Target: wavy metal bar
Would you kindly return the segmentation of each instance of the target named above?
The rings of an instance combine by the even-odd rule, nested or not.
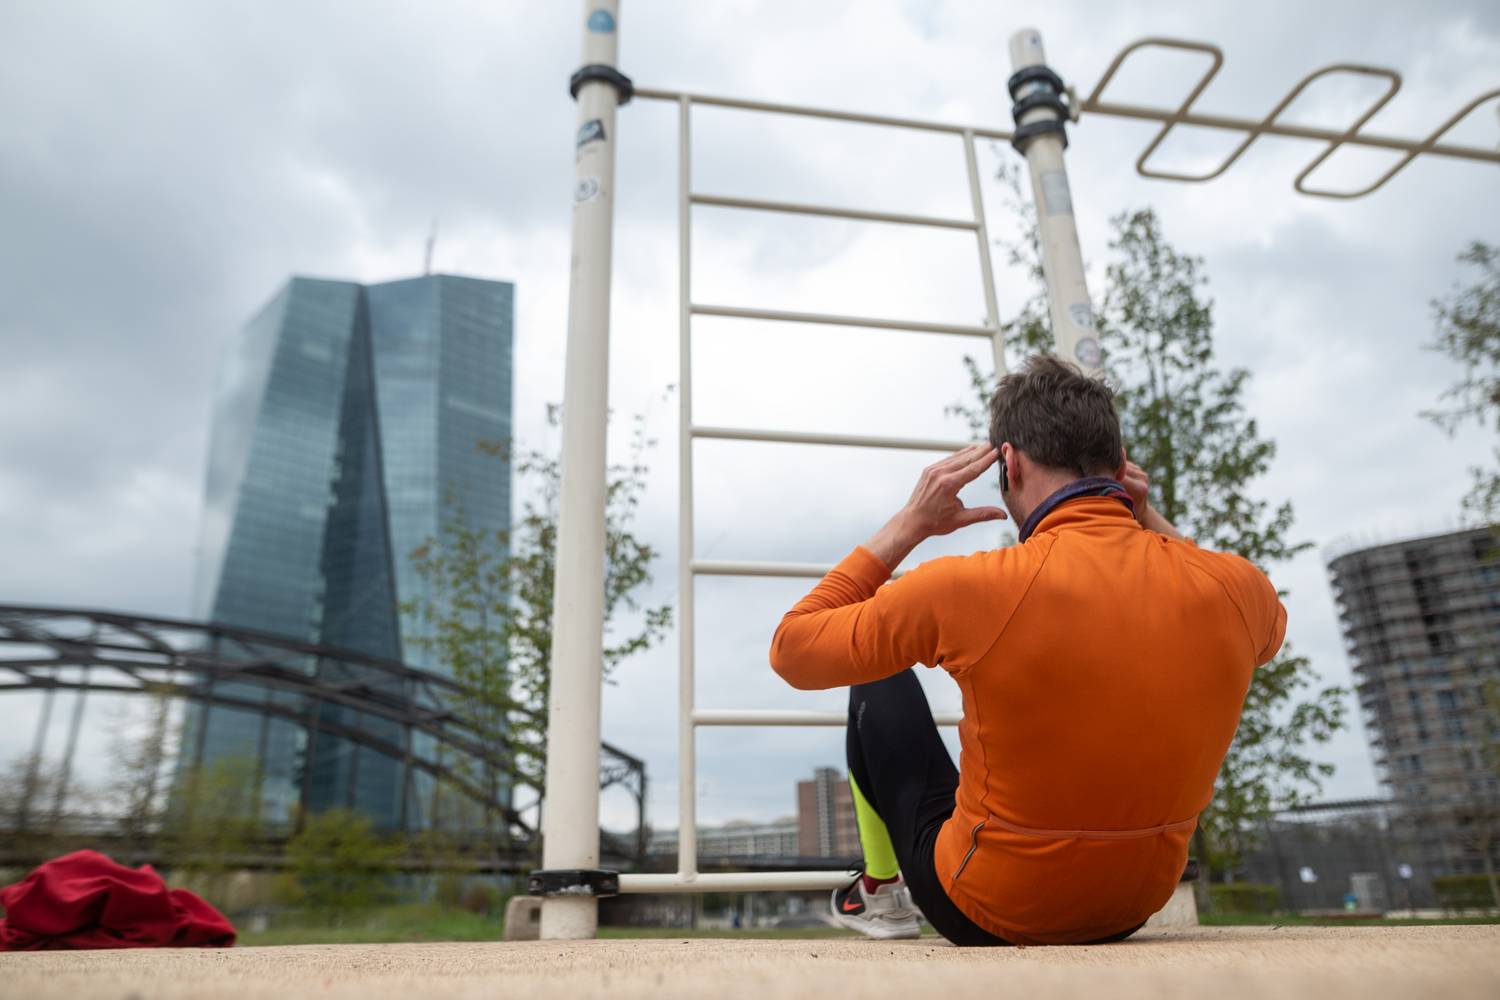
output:
[[[1193,182],[1207,180],[1217,175],[1227,168],[1228,162],[1212,174],[1199,176],[1147,170],[1145,164],[1171,131],[1189,111],[1197,99],[1223,66],[1223,51],[1213,44],[1153,37],[1140,40],[1127,47],[1117,55],[1084,105],[1085,111],[1098,106],[1098,98],[1128,56],[1135,51],[1147,47],[1169,48],[1207,53],[1213,58],[1210,67],[1200,78],[1175,113],[1174,119],[1167,121],[1138,158],[1135,165],[1138,173],[1147,177]],[[1251,136],[1231,157],[1230,162],[1239,155],[1255,136]]]
[[[1500,163],[1500,151],[1442,144],[1438,141],[1479,106],[1500,96],[1500,89],[1484,93],[1467,104],[1422,141],[1362,133],[1363,126],[1392,100],[1403,84],[1399,72],[1385,68],[1344,62],[1323,67],[1304,76],[1261,121],[1195,113],[1193,106],[1223,65],[1223,50],[1209,43],[1164,37],[1146,37],[1127,46],[1117,54],[1080,108],[1084,112],[1162,122],[1162,126],[1135,162],[1138,173],[1146,177],[1187,182],[1201,182],[1220,177],[1262,135],[1325,141],[1329,146],[1298,174],[1293,186],[1300,194],[1346,200],[1361,197],[1380,188],[1421,153]],[[1130,54],[1144,48],[1163,48],[1207,54],[1212,62],[1175,111],[1103,101],[1106,89]],[[1388,81],[1387,89],[1347,128],[1340,130],[1283,124],[1277,119],[1312,83],[1335,73],[1378,77]],[[1242,132],[1246,138],[1212,170],[1198,175],[1152,169],[1146,164],[1168,135],[1178,124]],[[1401,152],[1406,155],[1365,189],[1343,191],[1309,187],[1305,180],[1345,144]]]
[[[1396,72],[1388,69],[1352,64],[1335,64],[1309,74],[1274,108],[1267,120],[1271,122],[1313,82],[1329,74],[1338,73],[1384,77],[1388,82],[1388,88],[1345,132],[1344,137],[1329,144],[1328,148],[1300,172],[1293,186],[1301,193],[1327,197],[1350,197],[1347,193],[1318,189],[1304,188],[1302,180],[1324,163],[1330,156],[1354,137],[1365,124],[1393,98],[1402,85],[1402,77]],[[1257,137],[1251,134],[1240,148],[1245,149]]]
[[[1295,180],[1294,187],[1299,193],[1339,199],[1354,199],[1371,193],[1383,185],[1403,169],[1419,155],[1425,152],[1443,152],[1436,142],[1482,104],[1500,97],[1500,87],[1479,96],[1466,105],[1441,125],[1424,141],[1414,148],[1369,186],[1361,190],[1349,192],[1337,192],[1307,188],[1304,184],[1306,177],[1314,170],[1342,143],[1336,144],[1302,171]],[[1496,156],[1496,162],[1500,162],[1500,156]]]

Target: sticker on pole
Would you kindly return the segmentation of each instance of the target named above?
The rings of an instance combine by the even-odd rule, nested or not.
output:
[[[1041,182],[1044,209],[1047,215],[1069,214],[1073,212],[1070,190],[1066,174],[1060,171],[1053,171],[1042,175]]]
[[[576,204],[594,200],[599,196],[601,188],[598,179],[594,177],[584,177],[577,181],[574,196]]]
[[[1095,321],[1090,305],[1086,303],[1073,303],[1068,308],[1069,317],[1074,324],[1081,329],[1088,330],[1094,329]]]
[[[1077,341],[1074,353],[1079,363],[1086,368],[1092,369],[1100,367],[1102,360],[1102,352],[1098,341],[1090,336]]]
[[[606,140],[606,135],[602,120],[597,118],[584,122],[579,128],[576,141],[576,148],[580,149],[588,143]]]
[[[616,21],[609,11],[601,9],[596,9],[590,15],[587,21],[588,30],[595,33],[614,33],[616,26]]]

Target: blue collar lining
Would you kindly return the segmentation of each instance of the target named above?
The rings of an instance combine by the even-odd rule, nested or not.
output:
[[[1048,496],[1028,517],[1019,532],[1019,541],[1025,543],[1044,518],[1061,505],[1071,500],[1083,497],[1110,497],[1121,501],[1134,514],[1133,503],[1123,486],[1116,480],[1106,477],[1087,477],[1069,483]]]

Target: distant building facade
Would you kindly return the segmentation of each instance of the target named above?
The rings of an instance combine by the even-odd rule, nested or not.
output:
[[[216,389],[195,591],[195,616],[439,670],[422,643],[423,624],[401,606],[428,598],[409,555],[438,532],[451,503],[461,509],[469,525],[493,534],[510,528],[510,471],[505,459],[481,453],[480,442],[507,442],[511,433],[513,285],[445,275],[369,285],[295,277],[247,326],[224,361]],[[229,758],[255,761],[262,820],[284,821],[299,801],[313,811],[340,805],[369,814],[381,828],[423,828],[426,776],[407,773],[399,759],[322,732],[314,741],[294,723],[248,710],[193,705],[187,716],[180,761],[194,765]],[[322,713],[337,722],[399,739],[397,725],[325,705]]]
[[[797,782],[798,821],[798,855],[805,857],[827,857],[854,860],[862,855],[850,786],[844,775],[832,767],[815,768],[813,779]]]
[[[756,823],[748,821],[732,821],[721,825],[697,827],[698,856],[703,859],[743,857],[766,858],[790,858],[798,855],[798,833],[796,820],[789,817],[766,823]],[[678,830],[653,831],[647,846],[648,855],[676,857],[679,844]]]
[[[736,858],[781,859],[837,859],[840,864],[860,858],[862,854],[850,787],[843,775],[835,768],[815,768],[813,779],[798,782],[796,787],[797,815],[768,822],[735,821],[713,826],[699,826],[697,830],[698,856],[702,859]],[[653,830],[646,853],[657,856],[676,855],[680,836],[676,830]]]
[[[1500,727],[1495,698],[1500,697],[1500,537],[1494,528],[1477,528],[1383,544],[1344,553],[1329,561],[1329,569],[1360,702],[1378,768],[1397,808],[1404,852],[1433,875],[1481,872],[1485,840],[1495,862],[1500,864],[1500,775],[1497,771]]]

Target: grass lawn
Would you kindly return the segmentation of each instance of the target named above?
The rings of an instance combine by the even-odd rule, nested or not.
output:
[[[264,931],[241,931],[238,941],[239,946],[465,941],[499,941],[503,935],[503,921],[459,910],[449,910],[428,906],[394,906],[373,911],[350,920],[346,926],[337,927],[311,923],[274,926]],[[604,927],[599,930],[599,938],[614,939],[640,938],[671,939],[675,938],[804,939],[855,936],[854,932],[835,928],[720,930],[707,929]]]
[[[330,926],[314,923],[301,924],[288,921],[283,925],[275,925],[264,931],[241,931],[238,940],[240,946],[313,944],[377,943],[500,940],[503,930],[503,921],[460,910],[449,910],[428,906],[394,906],[376,910],[350,919],[345,926]]]
[[[643,927],[600,927],[598,937],[609,939],[635,939],[640,938],[663,939],[706,938],[725,939],[813,939],[859,937],[857,932],[841,928],[827,927],[797,928],[715,929],[655,928]]]
[[[1500,916],[1478,917],[1422,918],[1348,917],[1328,916],[1305,916],[1286,913],[1274,914],[1209,914],[1200,917],[1200,924],[1207,926],[1432,926],[1500,923]]]
[[[499,941],[503,936],[503,921],[459,910],[445,910],[434,906],[389,906],[363,915],[340,927],[312,924],[289,924],[262,931],[243,931],[238,939],[241,946],[324,944]],[[830,927],[734,930],[630,927],[601,927],[598,936],[605,939],[669,939],[702,938],[765,939],[819,939],[858,936],[852,931]],[[1413,919],[1307,917],[1290,914],[1207,915],[1201,922],[1207,926],[1401,926],[1500,923],[1500,917]]]

